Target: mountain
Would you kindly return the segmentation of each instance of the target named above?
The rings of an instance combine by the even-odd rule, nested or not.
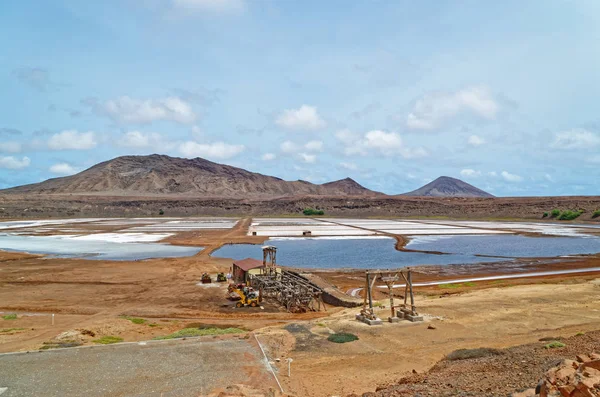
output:
[[[236,167],[215,163],[201,158],[187,159],[154,154],[146,156],[124,156],[100,163],[86,170],[71,176],[50,179],[40,183],[21,186],[0,191],[6,194],[74,194],[142,196],[157,195],[182,195],[198,197],[266,198],[307,195],[332,196],[374,196],[382,194],[366,189],[349,178],[320,185],[304,181],[285,181],[279,178],[251,172]]]
[[[414,196],[437,197],[494,197],[494,196],[465,182],[455,178],[445,176],[441,176],[435,180],[413,191],[399,195],[402,196]]]

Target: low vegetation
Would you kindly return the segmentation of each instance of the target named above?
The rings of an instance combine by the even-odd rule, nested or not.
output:
[[[121,318],[128,320],[135,324],[144,324],[148,321],[146,320],[141,318],[137,318],[128,316],[121,316]]]
[[[553,209],[551,212],[551,216],[554,218],[558,217],[560,215],[561,211],[558,209]]]
[[[105,345],[108,344],[112,344],[116,343],[123,342],[123,338],[114,336],[104,336],[100,338],[92,341],[92,342]]]
[[[4,329],[0,329],[0,333],[9,333],[13,332],[20,331],[24,330],[24,328],[8,328]]]
[[[455,289],[463,287],[474,287],[475,285],[475,283],[471,282],[467,282],[463,283],[453,283],[441,284],[437,286],[441,289]]]
[[[477,348],[475,349],[462,349],[456,350],[446,356],[445,360],[452,361],[470,359],[480,358],[494,355],[498,355],[503,354],[501,350],[490,348]]]
[[[583,212],[584,211],[578,210],[573,211],[569,210],[567,210],[562,212],[558,218],[558,220],[573,220],[579,217]]]
[[[328,341],[336,343],[346,343],[358,340],[359,339],[356,335],[349,333],[334,333],[336,334],[331,334],[327,339]]]
[[[154,340],[162,340],[201,336],[216,335],[233,334],[244,333],[247,331],[237,328],[185,328],[170,335],[155,337]]]
[[[15,313],[11,314],[8,314],[1,317],[5,320],[16,320],[17,318],[17,314]]]
[[[592,218],[595,218],[600,217],[600,209],[597,209],[599,210],[594,211],[592,215]]]
[[[159,215],[162,215],[160,216],[164,215],[164,210],[162,209],[159,210]]]
[[[306,216],[320,216],[325,214],[323,210],[321,210],[310,208],[306,208],[303,210],[303,214]]]
[[[61,342],[44,342],[42,347],[38,350],[46,350],[57,349],[75,347],[80,346],[83,344],[81,342],[75,341],[63,341]]]
[[[567,346],[563,343],[558,341],[554,341],[545,345],[544,348],[547,349],[561,348]]]
[[[549,216],[549,213],[548,212],[544,212],[542,217],[545,218]]]

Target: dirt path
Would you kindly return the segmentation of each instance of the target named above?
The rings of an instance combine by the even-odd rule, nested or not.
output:
[[[299,396],[344,395],[374,391],[377,386],[395,381],[415,370],[422,373],[450,352],[462,348],[490,347],[499,348],[534,342],[543,337],[571,336],[577,333],[600,329],[600,280],[576,284],[530,285],[486,289],[448,297],[417,297],[419,312],[425,313],[437,329],[430,330],[427,323],[384,324],[379,327],[370,327],[354,320],[355,310],[348,309],[329,318],[307,323],[298,323],[300,327],[288,331],[277,328],[266,330],[264,338],[272,337],[271,354],[294,358],[292,378],[283,377],[284,387]],[[350,332],[359,336],[359,341],[340,345],[328,342],[325,338],[331,332]],[[291,335],[296,342],[287,345],[280,342],[285,339],[282,333]],[[381,318],[388,316],[388,309],[381,309]]]

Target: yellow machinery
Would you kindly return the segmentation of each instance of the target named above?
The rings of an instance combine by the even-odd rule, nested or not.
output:
[[[258,292],[253,290],[252,288],[246,287],[240,288],[232,283],[227,290],[232,294],[237,294],[240,298],[240,300],[236,302],[236,307],[240,308],[248,306],[255,307],[259,306],[259,296]]]

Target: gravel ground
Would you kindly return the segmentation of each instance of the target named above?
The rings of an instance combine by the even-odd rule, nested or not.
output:
[[[510,396],[513,392],[535,387],[546,371],[555,366],[564,359],[575,359],[577,354],[588,354],[594,352],[600,352],[600,330],[564,339],[560,339],[566,346],[562,348],[548,349],[544,348],[548,341],[514,347],[502,350],[484,357],[459,360],[453,361],[443,360],[436,364],[427,374],[415,374],[409,377],[401,379],[397,384],[380,387],[376,392],[364,393],[362,397],[378,397],[433,396],[437,397],[456,396],[488,396],[492,397],[503,396]],[[552,339],[550,334],[548,339]]]
[[[155,342],[149,342],[145,345],[133,344],[119,344],[96,347],[65,349],[51,351],[0,355],[0,389],[7,388],[1,397],[54,396],[60,397],[77,396],[194,396],[203,395],[214,389],[234,384],[256,385],[263,387],[276,386],[273,377],[267,370],[262,354],[253,339],[234,338],[216,339],[204,337],[192,339]]]

